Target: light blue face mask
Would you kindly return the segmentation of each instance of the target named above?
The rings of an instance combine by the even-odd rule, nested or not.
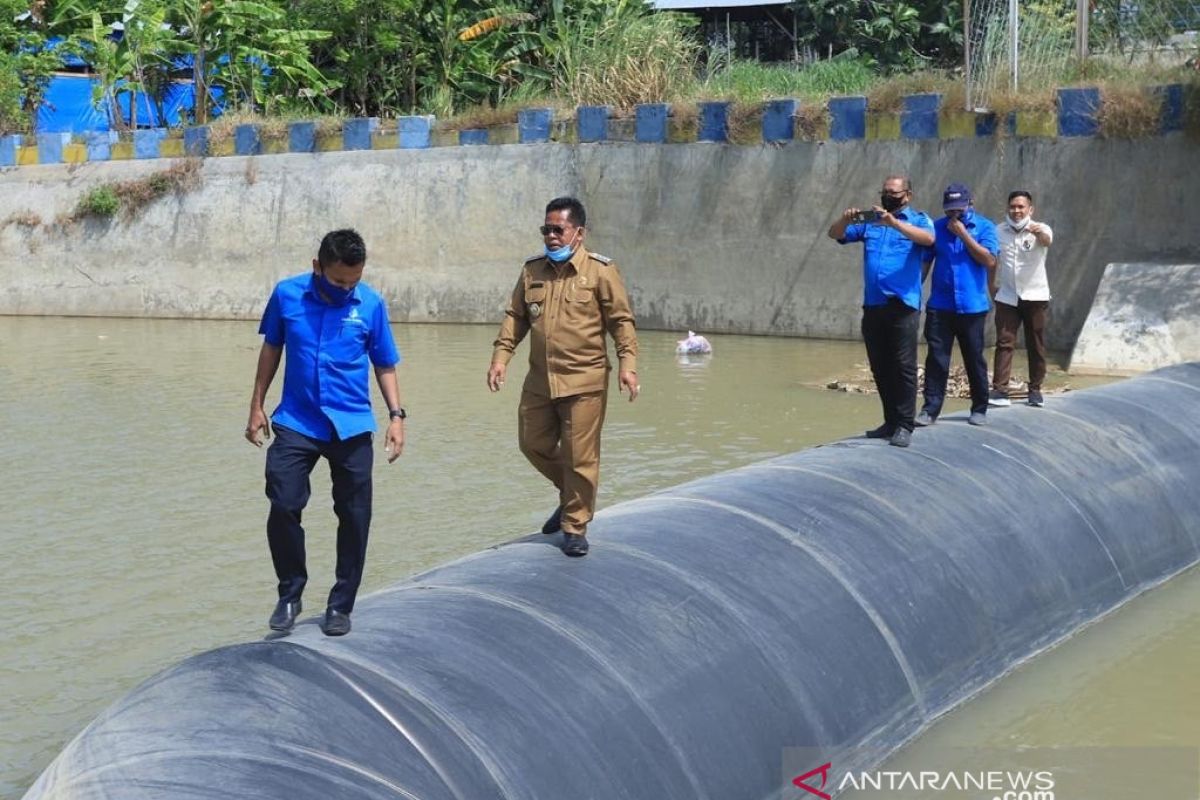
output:
[[[553,262],[560,263],[567,261],[571,257],[573,250],[571,245],[565,245],[556,249],[552,249],[549,245],[544,245],[544,251],[547,258]]]

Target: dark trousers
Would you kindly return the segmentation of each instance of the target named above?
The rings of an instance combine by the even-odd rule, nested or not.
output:
[[[1007,392],[1018,329],[1023,325],[1029,365],[1029,391],[1040,391],[1046,372],[1046,354],[1044,334],[1050,301],[1036,301],[1018,300],[1018,306],[1012,306],[997,302],[995,306],[995,323],[997,334],[993,375],[993,387]]]
[[[334,510],[338,520],[335,583],[328,597],[328,607],[348,614],[352,611],[363,573],[372,508],[372,477],[373,457],[372,434],[366,433],[344,440],[322,441],[279,426],[273,426],[275,439],[268,450],[266,461],[266,494],[270,502],[267,530],[269,546],[278,581],[279,599],[298,602],[306,584],[305,531],[301,524],[301,515],[311,495],[310,475],[319,457],[327,458],[331,473]]]
[[[924,388],[924,411],[935,420],[942,410],[949,373],[953,341],[957,338],[970,387],[973,413],[986,413],[988,405],[988,381],[987,366],[984,354],[984,329],[987,312],[966,314],[928,309],[926,313],[925,334],[927,345]]]
[[[916,400],[917,376],[917,342],[919,323],[919,311],[911,308],[893,297],[885,306],[864,306],[861,328],[871,370],[878,390],[883,411],[885,425],[892,429],[903,428],[912,432]]]

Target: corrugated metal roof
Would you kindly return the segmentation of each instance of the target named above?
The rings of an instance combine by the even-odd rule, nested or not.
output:
[[[787,4],[792,0],[651,0],[651,5],[657,10],[690,10],[708,8],[735,8],[759,6],[778,6]]]

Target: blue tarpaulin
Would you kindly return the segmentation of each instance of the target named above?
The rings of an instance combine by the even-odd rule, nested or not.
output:
[[[109,112],[104,103],[93,102],[94,88],[99,85],[99,79],[94,76],[60,74],[53,77],[49,83],[43,103],[38,112],[36,129],[38,133],[61,132],[81,133],[89,131],[106,131],[112,127]],[[159,118],[158,110],[145,94],[138,92],[136,101],[137,115],[137,127],[172,127],[187,123],[195,103],[195,93],[192,81],[174,81],[165,89],[163,103],[163,119]],[[130,104],[132,93],[127,91],[118,94],[118,104],[125,122],[131,125]],[[210,87],[209,91],[213,101],[218,101],[224,92],[218,87]],[[219,116],[222,110],[218,107],[211,111],[212,116]]]

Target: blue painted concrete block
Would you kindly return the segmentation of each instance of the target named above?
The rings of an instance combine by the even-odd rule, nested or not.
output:
[[[1156,87],[1155,91],[1161,99],[1162,105],[1160,116],[1160,133],[1168,133],[1182,130],[1184,115],[1184,93],[1182,84],[1172,84]]]
[[[0,167],[8,167],[15,166],[17,162],[17,148],[21,146],[22,138],[20,134],[11,134],[0,137]]]
[[[485,145],[489,143],[489,134],[487,129],[468,129],[459,131],[459,145]]]
[[[311,153],[316,151],[316,123],[308,121],[290,123],[288,127],[288,136],[289,152],[296,153]]]
[[[234,139],[235,153],[239,155],[259,155],[262,151],[262,144],[258,125],[252,124],[242,124],[235,127]]]
[[[860,96],[830,98],[828,105],[831,120],[830,133],[831,139],[837,141],[843,140],[864,139],[866,134],[866,122],[867,98]]]
[[[134,159],[151,159],[160,157],[160,146],[163,139],[159,129],[142,129],[134,131],[133,137]]]
[[[372,146],[372,133],[378,126],[378,120],[374,118],[357,118],[346,120],[343,127],[343,149],[348,150],[369,150]]]
[[[636,106],[635,117],[635,138],[637,142],[648,143],[663,143],[667,141],[667,124],[669,108],[668,104],[659,103],[655,104],[640,104]]]
[[[580,106],[577,110],[577,133],[579,142],[602,142],[607,139],[608,121],[610,110],[608,106]]]
[[[1058,90],[1058,136],[1070,137],[1095,136],[1099,131],[1098,112],[1100,105],[1099,88],[1070,88]]]
[[[769,100],[764,106],[762,120],[762,138],[764,142],[786,142],[794,139],[795,123],[795,114],[797,107],[797,102],[792,99]]]
[[[548,108],[535,108],[518,111],[518,134],[520,143],[541,143],[549,141],[553,112]]]
[[[728,142],[728,112],[730,103],[726,101],[699,102],[699,115],[697,141],[704,142]]]
[[[184,134],[184,149],[185,155],[193,157],[204,157],[208,155],[209,141],[210,131],[208,126],[200,126],[185,129]]]
[[[432,146],[432,133],[435,121],[435,117],[431,115],[425,116],[408,116],[400,117],[398,121],[398,146],[403,149],[424,149]]]
[[[939,133],[939,116],[942,98],[940,93],[927,93],[904,96],[900,119],[901,137],[907,139],[924,139],[937,138]]]
[[[36,135],[36,139],[38,150],[38,163],[43,164],[57,164],[62,163],[63,149],[71,140],[71,133],[57,133],[40,133]]]
[[[111,145],[115,142],[116,131],[91,131],[86,134],[85,141],[89,161],[107,161],[111,159]]]

